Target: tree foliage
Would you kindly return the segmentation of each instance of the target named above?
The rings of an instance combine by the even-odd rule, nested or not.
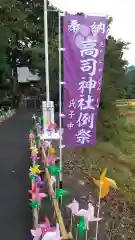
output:
[[[101,135],[104,139],[105,140],[109,140],[118,134],[117,124],[120,116],[119,111],[116,106],[116,100],[123,96],[125,94],[124,90],[127,83],[127,79],[125,75],[127,68],[127,61],[123,60],[123,51],[128,45],[129,44],[119,40],[116,41],[112,36],[109,36],[105,56],[105,60],[103,77],[103,81],[101,95],[100,109],[99,118],[100,127],[99,128],[99,135]]]
[[[13,72],[14,91],[16,87],[17,73],[17,66],[22,65],[27,65],[31,71],[38,71],[41,78],[41,88],[45,91],[45,75],[44,52],[44,41],[43,0],[18,0],[20,1],[12,0],[8,1],[6,0],[2,0],[0,4],[0,22],[1,26],[0,31],[1,36],[0,43],[0,49],[1,53],[0,60],[0,69],[1,79],[6,79],[7,75],[11,77],[11,69]],[[103,81],[101,96],[99,119],[99,136],[104,134],[107,139],[112,137],[111,129],[116,127],[117,119],[119,115],[118,111],[116,108],[115,103],[116,99],[122,97],[125,93],[126,80],[125,75],[127,64],[127,62],[122,59],[123,54],[123,50],[127,47],[127,43],[120,40],[116,41],[111,35],[108,40],[105,56],[105,61]],[[54,99],[58,96],[58,13],[54,11],[52,12],[48,12],[48,22],[49,44],[50,85],[51,85],[50,90]],[[48,6],[49,9],[53,7]],[[110,25],[112,21],[110,18]],[[108,134],[109,130],[111,134]],[[107,134],[105,134],[106,130]]]
[[[127,78],[127,85],[125,90],[126,94],[126,98],[131,99],[135,99],[135,66],[130,66],[127,70],[126,76]]]

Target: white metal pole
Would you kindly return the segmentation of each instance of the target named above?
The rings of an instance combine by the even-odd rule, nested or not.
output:
[[[44,45],[45,55],[45,68],[46,84],[46,98],[47,104],[50,100],[50,96],[49,83],[49,67],[48,52],[48,23],[47,14],[48,16],[47,11],[47,0],[44,0],[44,43],[45,47]]]
[[[62,117],[61,119],[62,111],[62,93],[61,84],[62,80],[61,65],[62,64],[61,61],[61,14],[59,10],[58,12],[58,20],[59,18],[58,23],[59,35],[58,37],[59,45],[58,49],[59,47],[59,122],[60,138],[59,146],[60,152],[60,169],[62,169]],[[60,177],[60,186],[62,189],[62,172],[61,170]]]

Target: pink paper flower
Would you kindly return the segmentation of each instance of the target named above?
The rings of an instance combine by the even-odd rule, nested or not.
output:
[[[55,231],[51,232],[47,232],[43,237],[41,240],[60,240],[63,238],[60,236],[60,232],[59,225],[57,222],[56,226]]]
[[[55,165],[55,159],[54,155],[51,155],[49,159],[49,164],[51,165]]]
[[[42,231],[42,236],[43,236],[48,232],[54,232],[55,230],[55,228],[53,227],[51,227],[49,219],[46,217],[45,216],[45,221],[39,225]]]

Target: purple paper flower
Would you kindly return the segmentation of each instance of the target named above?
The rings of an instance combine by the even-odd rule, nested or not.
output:
[[[35,180],[37,184],[41,186],[42,185],[44,184],[44,181],[42,181],[40,176],[39,175],[35,175]]]

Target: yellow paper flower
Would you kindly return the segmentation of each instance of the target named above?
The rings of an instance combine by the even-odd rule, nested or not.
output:
[[[34,153],[38,154],[38,150],[39,149],[35,148],[33,150],[32,148],[32,153]]]
[[[110,188],[118,189],[117,185],[115,181],[111,179],[106,177],[107,169],[104,169],[101,175],[100,176],[100,180],[98,180],[94,178],[93,179],[94,183],[100,188],[101,188],[100,194],[100,198],[103,198],[108,195]]]
[[[51,147],[50,150],[50,155],[54,155],[55,153],[55,149]]]
[[[41,166],[38,165],[34,165],[36,166],[30,167],[30,171],[32,175],[39,174],[41,173],[41,170],[38,168]]]
[[[33,147],[36,145],[36,141],[35,140],[31,141],[31,142],[30,146]]]

